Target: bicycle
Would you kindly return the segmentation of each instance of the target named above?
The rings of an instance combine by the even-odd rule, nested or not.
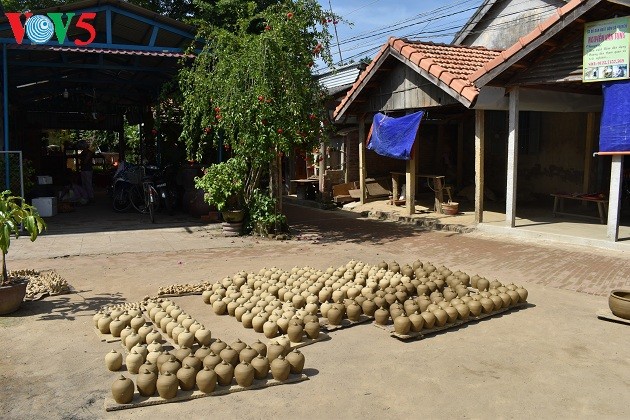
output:
[[[159,205],[159,201],[158,194],[155,188],[152,177],[147,176],[143,178],[142,186],[143,194],[144,211],[135,206],[141,213],[148,212],[152,223],[155,223],[155,213]],[[133,205],[133,199],[132,202]]]

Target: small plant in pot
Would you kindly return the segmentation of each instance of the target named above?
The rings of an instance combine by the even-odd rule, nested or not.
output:
[[[243,160],[236,158],[230,158],[228,161],[212,165],[206,168],[202,177],[195,177],[195,186],[204,191],[204,198],[207,203],[217,208],[221,213],[224,221],[228,223],[242,223],[245,214],[244,207],[244,192],[245,184],[244,180],[247,173],[247,167]],[[240,234],[240,225],[238,228]],[[234,230],[233,226],[230,230]]]
[[[23,197],[11,195],[11,192],[7,190],[0,194],[0,249],[2,252],[2,274],[0,280],[0,315],[11,313],[18,309],[25,296],[28,281],[24,279],[9,277],[6,265],[6,255],[9,250],[11,242],[11,236],[19,237],[20,234],[21,224],[30,236],[30,240],[34,241],[43,230],[47,228],[44,221],[39,215],[36,208],[27,204]]]

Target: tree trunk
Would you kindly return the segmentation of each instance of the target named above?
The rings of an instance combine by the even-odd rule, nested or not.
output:
[[[282,214],[282,187],[281,164],[280,154],[276,152],[276,156],[271,160],[269,169],[270,175],[270,190],[271,196],[274,200],[274,215]],[[277,217],[274,228],[277,234],[281,231],[282,227]]]

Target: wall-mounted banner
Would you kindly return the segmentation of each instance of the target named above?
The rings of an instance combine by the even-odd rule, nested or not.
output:
[[[630,62],[630,17],[623,17],[600,21],[585,23],[583,58],[583,82],[589,82],[629,79],[628,69]]]
[[[75,28],[86,31],[84,39],[78,38],[74,39],[74,44],[78,46],[83,46],[88,45],[93,42],[96,36],[96,31],[92,22],[96,17],[96,12],[85,12],[80,14],[74,24],[72,23],[75,13],[48,13],[45,15],[34,15],[29,12],[24,13],[14,12],[5,13],[10,25],[17,44],[22,44],[25,34],[32,44],[46,44],[55,34],[59,45],[64,44],[69,29],[73,24]],[[22,23],[22,15],[26,19]]]

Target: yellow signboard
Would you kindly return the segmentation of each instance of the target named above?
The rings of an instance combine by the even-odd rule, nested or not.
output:
[[[585,25],[583,59],[583,82],[592,82],[629,79],[628,68],[630,61],[630,17],[623,17],[588,23]]]

